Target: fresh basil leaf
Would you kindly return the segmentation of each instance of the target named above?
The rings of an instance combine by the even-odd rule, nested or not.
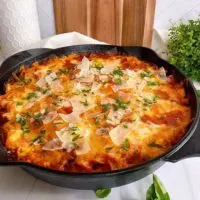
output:
[[[169,194],[167,192],[164,186],[157,176],[154,174],[153,175],[153,182],[155,190],[156,195],[158,200],[170,200]]]
[[[111,189],[109,188],[100,188],[102,189],[98,189],[95,191],[96,197],[100,198],[104,198],[108,196],[111,192]]]
[[[147,191],[146,198],[146,200],[157,200],[157,196],[156,196],[154,184],[152,184]]]
[[[153,178],[153,183],[149,188],[147,191],[146,196],[146,200],[170,200],[170,197],[164,186],[157,176],[154,173]]]

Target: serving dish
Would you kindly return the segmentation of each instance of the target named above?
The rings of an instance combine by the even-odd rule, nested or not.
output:
[[[61,56],[60,55],[75,53],[94,53],[98,52],[115,53],[124,53],[136,56],[142,60],[145,60],[166,68],[169,74],[173,74],[178,81],[184,81],[184,86],[187,92],[190,96],[190,102],[192,106],[192,111],[193,121],[187,133],[177,145],[168,153],[142,165],[126,169],[109,172],[88,174],[86,173],[70,173],[54,171],[29,164],[10,160],[9,156],[2,146],[1,163],[3,165],[20,165],[27,171],[42,179],[54,184],[62,186],[83,189],[95,189],[99,187],[113,187],[125,184],[139,179],[149,174],[162,165],[167,160],[172,161],[192,155],[196,155],[199,153],[198,144],[194,142],[198,136],[196,129],[198,121],[199,113],[198,105],[194,87],[187,78],[174,67],[158,57],[152,50],[142,47],[122,47],[106,45],[81,45],[79,46],[75,46],[62,48],[54,50],[44,49],[39,49],[31,50],[19,53],[11,57],[2,64],[0,80],[1,80],[1,91],[3,94],[3,84],[20,65],[24,64],[29,65],[34,61],[43,59],[53,55]],[[189,140],[189,142],[181,149],[180,154],[178,150]],[[187,148],[190,144],[191,148]],[[193,138],[189,138],[193,135]]]

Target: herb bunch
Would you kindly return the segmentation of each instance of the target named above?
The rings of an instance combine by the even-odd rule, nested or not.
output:
[[[190,20],[186,23],[182,22],[181,21],[179,25],[173,24],[169,31],[168,50],[169,58],[169,62],[177,67],[190,78],[197,81],[200,81],[200,28],[200,17],[196,20]]]

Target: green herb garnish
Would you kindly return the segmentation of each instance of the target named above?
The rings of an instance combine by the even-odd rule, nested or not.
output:
[[[124,123],[123,128],[128,128],[128,126],[129,125],[125,124]]]
[[[121,149],[125,151],[128,151],[130,147],[130,143],[128,139],[127,140],[127,137],[121,145]]]
[[[69,127],[68,130],[71,131],[78,131],[80,129],[76,126],[72,126],[74,127]]]
[[[100,120],[101,120],[100,116],[97,116],[95,120],[95,125],[99,125],[100,124]]]
[[[160,85],[159,82],[149,81],[147,81],[147,85],[150,86],[159,86]]]
[[[41,144],[43,143],[43,137],[41,136],[39,136],[35,138],[32,142],[32,143]]]
[[[121,109],[126,109],[130,103],[130,101],[124,101],[120,98],[116,98],[115,100],[115,104],[113,104],[113,107],[115,111]]]
[[[43,119],[43,115],[40,113],[38,113],[33,116],[33,117],[35,121],[41,121]]]
[[[43,89],[41,87],[37,86],[36,85],[36,89],[37,91],[41,91]]]
[[[52,72],[52,70],[47,70],[47,75],[51,74]]]
[[[29,100],[33,98],[36,98],[37,96],[35,92],[31,92],[27,94],[26,99]]]
[[[124,75],[123,70],[119,68],[120,69],[117,69],[113,71],[113,75],[123,76]]]
[[[92,67],[98,69],[96,70],[100,70],[105,67],[102,65],[96,65]]]
[[[171,28],[169,30],[168,51],[169,58],[169,62],[177,67],[190,78],[194,80],[200,81],[200,59],[199,61],[200,53],[200,39],[199,41],[200,35],[200,16],[198,19],[194,20],[189,20],[186,23],[182,21],[177,25],[178,24],[173,24]]]
[[[88,106],[89,105],[87,99],[83,100],[85,101],[80,101],[80,104],[81,102],[84,106]]]
[[[31,117],[33,115],[29,112],[27,112],[22,114],[26,117]]]
[[[79,135],[81,134],[77,134],[73,137],[72,141],[74,142],[79,139],[83,137]]]
[[[152,77],[152,73],[149,71],[145,71],[141,73],[140,72],[140,77],[143,78],[148,77]]]
[[[160,97],[157,95],[153,95],[155,96],[151,99],[144,98],[143,100],[143,104],[146,108],[147,107],[157,102],[157,101]]]
[[[114,80],[114,84],[115,83],[118,85],[122,84],[122,80],[119,78],[115,78]]]
[[[111,107],[111,104],[107,103],[109,104],[101,104],[102,108],[103,108],[103,112],[104,112],[108,111]]]
[[[16,120],[17,123],[20,124],[21,128],[22,129],[24,133],[26,133],[30,131],[27,119],[25,118],[27,117],[21,116],[19,117],[17,117]]]
[[[15,105],[19,106],[23,105],[23,102],[17,102],[17,104]]]
[[[92,90],[90,89],[82,89],[81,92],[86,93],[88,93]]]
[[[112,147],[107,147],[104,149],[107,153],[108,152],[114,148]]]
[[[96,197],[100,198],[104,198],[108,196],[111,192],[111,189],[109,188],[100,188],[102,189],[98,189],[95,191]]]
[[[153,183],[149,188],[147,191],[146,198],[146,200],[170,200],[170,197],[164,186],[157,176],[154,173],[153,178]]]
[[[45,94],[51,89],[47,88],[43,90],[42,93],[43,94]]]
[[[18,83],[24,85],[28,85],[31,81],[31,79],[19,78],[17,81]]]
[[[59,76],[63,74],[64,75],[71,73],[70,72],[74,69],[60,69],[55,73]]]
[[[150,147],[161,148],[163,148],[162,145],[159,144],[154,141],[153,141],[147,145]]]

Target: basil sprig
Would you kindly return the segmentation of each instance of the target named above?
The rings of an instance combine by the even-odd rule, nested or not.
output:
[[[164,186],[157,176],[154,173],[153,178],[153,183],[149,188],[147,191],[146,198],[146,200],[170,200],[170,197]]]

